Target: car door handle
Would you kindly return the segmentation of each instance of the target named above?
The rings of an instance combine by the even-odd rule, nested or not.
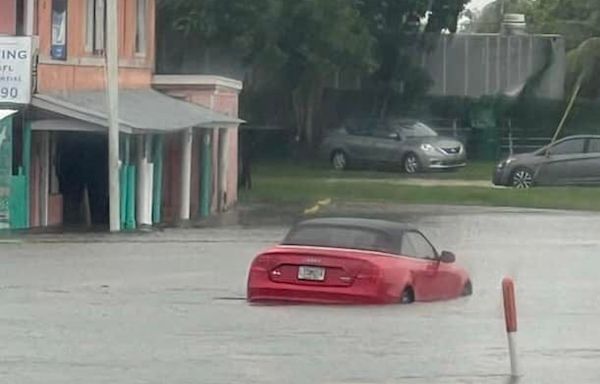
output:
[[[439,264],[436,262],[432,262],[427,265],[425,271],[428,276],[431,276],[436,275],[439,269]]]

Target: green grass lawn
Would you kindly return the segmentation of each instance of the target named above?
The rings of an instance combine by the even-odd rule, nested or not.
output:
[[[555,188],[533,188],[529,190],[505,189],[459,186],[417,186],[365,181],[364,179],[400,178],[405,176],[396,172],[355,171],[345,172],[336,172],[318,167],[284,164],[257,166],[253,173],[253,189],[249,191],[241,191],[241,200],[280,203],[302,203],[311,204],[318,200],[330,198],[336,201],[366,201],[417,204],[446,204],[567,209],[589,210],[600,211],[600,188],[567,187]],[[438,174],[430,174],[420,177],[437,178],[447,178],[477,180],[490,180],[492,163],[476,163],[458,172]],[[361,179],[353,183],[334,180],[342,178],[354,178]]]
[[[398,169],[385,170],[363,169],[357,169],[342,171],[335,171],[326,163],[295,163],[288,161],[279,162],[275,161],[269,162],[262,162],[253,166],[253,176],[260,177],[266,176],[271,177],[280,177],[325,178],[351,178],[396,179],[410,177]],[[410,175],[411,178],[446,179],[479,180],[491,180],[495,165],[493,162],[470,162],[468,166],[458,170],[438,172],[414,175]]]

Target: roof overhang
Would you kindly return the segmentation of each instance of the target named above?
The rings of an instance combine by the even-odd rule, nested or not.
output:
[[[17,110],[11,109],[4,109],[0,108],[0,120],[1,120],[14,114],[18,111]]]
[[[201,128],[233,128],[238,127],[242,120],[221,114],[204,107],[179,100],[150,89],[141,89],[137,90],[120,90],[119,95],[119,128],[122,133],[168,133],[196,127]],[[83,131],[94,130],[101,126],[105,131],[108,124],[108,118],[106,96],[103,91],[71,91],[62,93],[50,94],[37,94],[33,96],[31,104],[37,108],[83,122],[82,129],[77,129],[76,125],[70,125],[68,130],[79,130]],[[55,122],[40,123],[59,128]]]
[[[107,128],[101,125],[93,124],[79,120],[71,119],[45,119],[43,120],[35,120],[31,122],[31,129],[34,131],[53,131],[76,132],[90,132],[105,133],[107,132]],[[127,131],[122,131],[125,133],[132,133]]]
[[[153,86],[159,87],[188,87],[192,86],[203,87],[219,87],[228,88],[239,92],[243,89],[243,84],[241,81],[221,76],[207,75],[172,75],[163,74],[161,75],[154,75],[152,81]]]

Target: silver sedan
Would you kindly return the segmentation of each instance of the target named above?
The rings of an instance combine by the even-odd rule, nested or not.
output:
[[[404,119],[388,120],[361,119],[346,121],[342,127],[330,133],[324,140],[321,147],[321,152],[331,163],[334,168],[339,170],[346,169],[350,164],[361,163],[384,163],[400,165],[405,172],[411,174],[422,171],[438,169],[454,169],[466,166],[466,152],[462,143],[456,139],[439,136],[434,130],[420,121]]]
[[[573,185],[600,184],[600,136],[594,135],[569,136],[536,151],[508,157],[497,165],[493,178],[493,183],[497,185],[513,186],[517,188],[528,188],[535,185]]]

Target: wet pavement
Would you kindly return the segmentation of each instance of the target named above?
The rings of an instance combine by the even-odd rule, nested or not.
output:
[[[440,249],[455,250],[459,262],[471,272],[475,291],[472,297],[437,303],[374,307],[320,306],[249,306],[244,300],[247,267],[255,253],[278,241],[302,210],[295,207],[280,211],[261,206],[222,217],[217,228],[192,228],[113,236],[101,234],[53,234],[5,237],[0,245],[0,383],[170,383],[509,383],[509,369],[502,312],[500,282],[506,274],[516,279],[519,322],[518,344],[524,373],[521,383],[600,383],[600,215],[575,212],[457,207],[386,206],[369,204],[333,205],[319,212],[326,215],[382,217],[417,222]]]

